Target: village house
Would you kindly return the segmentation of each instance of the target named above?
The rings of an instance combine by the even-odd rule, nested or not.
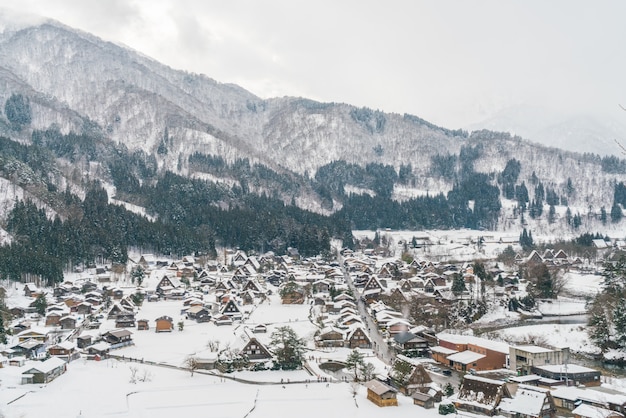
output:
[[[155,328],[155,332],[171,332],[174,328],[173,320],[171,317],[167,316],[161,316],[155,320],[156,323]]]
[[[471,336],[441,333],[437,335],[439,346],[445,348],[456,351],[456,353],[448,354],[442,363],[462,372],[489,370],[507,368],[509,355],[509,344],[498,342],[482,338]],[[441,360],[441,355],[437,357]]]
[[[149,320],[147,319],[141,319],[137,320],[137,330],[149,330]]]
[[[342,331],[336,328],[328,327],[321,330],[318,336],[315,337],[315,342],[317,347],[344,347],[344,335]]]
[[[427,393],[423,393],[416,390],[411,396],[415,405],[418,405],[426,409],[432,409],[435,405],[435,401],[434,397]]]
[[[52,357],[42,362],[38,362],[34,364],[22,373],[22,384],[45,384],[50,382],[67,371],[67,366],[65,361],[57,357]]]
[[[359,348],[364,349],[372,349],[372,342],[369,336],[362,327],[357,325],[350,328],[350,329],[346,338],[346,343],[348,348],[353,349]]]
[[[69,315],[70,316],[65,316],[60,319],[59,322],[61,329],[66,330],[71,330],[76,328],[77,320],[75,316]]]
[[[234,299],[230,299],[222,308],[220,311],[220,314],[229,316],[233,320],[240,320],[242,319],[242,315],[241,311],[235,302]]]
[[[397,391],[390,386],[378,380],[370,380],[364,384],[367,389],[367,399],[380,407],[394,406],[398,406],[397,397]]]
[[[509,347],[510,369],[521,374],[528,374],[533,373],[531,369],[535,366],[563,364],[569,360],[569,348],[550,349],[534,345],[518,345]]]
[[[532,373],[545,378],[554,380],[558,382],[563,382],[567,385],[572,385],[577,386],[581,385],[588,386],[601,386],[601,372],[587,367],[586,367],[575,364],[547,364],[540,366],[534,366],[530,369]]]
[[[132,332],[125,329],[115,330],[109,331],[102,335],[103,339],[110,345],[109,349],[114,349],[119,348],[133,344],[132,337]]]
[[[271,360],[273,356],[267,348],[259,341],[253,337],[245,344],[240,353],[244,355],[251,361],[264,361]]]
[[[498,406],[498,414],[510,418],[554,418],[556,411],[553,399],[549,390],[532,386],[524,385],[519,385],[512,394],[512,398],[502,398]]]
[[[397,352],[406,356],[413,357],[423,357],[427,355],[429,346],[428,341],[421,337],[417,336],[411,332],[405,331],[393,335],[393,345],[396,351]]]
[[[574,418],[623,418],[624,414],[601,407],[597,407],[585,404],[581,404],[572,411]]]
[[[135,319],[135,314],[132,312],[127,312],[123,314],[118,314],[115,319],[115,324],[116,328],[123,328],[134,327],[136,326]]]
[[[58,357],[68,362],[76,359],[80,357],[80,355],[76,349],[76,344],[70,341],[64,341],[57,344],[48,347],[47,350],[50,356]]]
[[[33,339],[43,343],[45,343],[49,340],[50,331],[44,328],[29,328],[17,334],[18,341],[23,342],[30,339]]]
[[[19,343],[10,347],[12,351],[12,355],[17,357],[18,356],[23,357],[29,359],[39,359],[45,357],[46,351],[46,344],[39,340],[33,338],[18,342]]]
[[[620,391],[612,391],[608,389],[600,390],[596,390],[596,388],[586,388],[571,386],[560,386],[550,391],[556,407],[566,409],[564,410],[572,411],[581,405],[587,405],[617,412],[622,414],[626,413],[626,394]]]
[[[458,392],[453,395],[451,399],[457,410],[491,416],[495,414],[498,406],[503,398],[512,398],[510,392],[505,382],[468,374],[464,376],[461,386]]]
[[[404,394],[409,396],[416,392],[427,393],[432,383],[432,379],[425,369],[423,365],[420,364],[413,367],[411,372],[404,382],[396,382],[398,389]],[[404,361],[402,360],[396,360],[399,361]]]

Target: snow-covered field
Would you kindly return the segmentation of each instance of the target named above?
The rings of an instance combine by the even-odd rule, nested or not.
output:
[[[67,372],[47,385],[20,385],[21,373],[29,366],[0,368],[0,410],[7,418],[44,416],[49,417],[167,417],[182,413],[200,416],[243,417],[287,416],[296,412],[301,417],[335,416],[339,410],[342,416],[365,417],[388,417],[391,411],[376,406],[366,399],[366,389],[336,379],[320,370],[317,363],[331,359],[345,360],[350,349],[334,349],[326,351],[310,351],[306,357],[317,359],[309,362],[311,370],[329,382],[318,382],[318,377],[303,370],[293,371],[236,372],[227,376],[264,383],[259,385],[240,383],[224,378],[218,373],[211,375],[196,371],[193,377],[187,370],[149,365],[141,362],[142,359],[181,367],[188,356],[206,350],[208,341],[218,339],[223,346],[241,344],[242,328],[262,322],[268,325],[268,333],[264,335],[255,334],[261,341],[268,341],[274,328],[289,324],[300,336],[311,340],[315,327],[308,318],[311,305],[281,305],[275,297],[270,304],[262,304],[250,312],[250,318],[243,324],[219,327],[211,323],[198,324],[184,319],[180,315],[181,301],[145,302],[137,317],[152,320],[162,315],[171,315],[175,322],[184,320],[184,330],[158,334],[153,331],[133,331],[134,346],[116,350],[112,354],[126,357],[124,361],[113,359],[98,361],[77,360],[70,363]],[[399,407],[393,409],[393,417],[436,416],[436,411],[427,411],[413,404],[412,399],[399,395]],[[378,373],[385,373],[385,364],[373,357],[370,350],[363,350],[367,361],[372,363]],[[131,368],[138,368],[138,376],[147,378],[145,382],[130,383]],[[102,328],[112,328],[112,321],[105,321]],[[140,361],[128,361],[129,357]]]
[[[399,395],[399,407],[381,408],[366,400],[366,388],[357,386],[357,394],[353,397],[353,386],[349,383],[312,383],[261,385],[243,384],[219,377],[195,373],[192,378],[189,373],[151,366],[138,366],[149,374],[150,381],[133,384],[129,382],[131,363],[112,361],[90,362],[79,360],[69,365],[68,372],[44,387],[27,387],[26,395],[0,410],[7,418],[22,417],[104,417],[113,416],[123,418],[138,417],[163,418],[175,416],[224,417],[283,417],[295,415],[301,418],[326,416],[330,417],[339,416],[361,418],[392,417],[438,417],[436,410],[426,410],[413,404],[411,398]],[[3,386],[0,395],[3,405],[18,397],[24,391]],[[270,372],[287,380],[289,372]],[[265,381],[267,372],[259,372],[259,378]]]

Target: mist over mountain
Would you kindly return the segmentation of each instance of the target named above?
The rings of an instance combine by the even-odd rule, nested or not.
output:
[[[622,183],[626,177],[626,162],[608,154],[612,144],[606,140],[607,125],[592,119],[557,119],[542,111],[513,110],[488,124],[493,130],[452,130],[429,123],[418,116],[292,97],[261,99],[238,86],[221,83],[206,76],[173,69],[136,52],[50,20],[11,24],[0,14],[0,136],[4,137],[0,157],[0,188],[3,211],[0,220],[6,242],[17,242],[30,234],[16,226],[15,201],[30,200],[46,215],[35,214],[30,206],[20,207],[19,220],[59,218],[58,230],[71,235],[87,215],[110,217],[79,226],[95,235],[117,230],[105,245],[98,240],[67,251],[82,261],[101,251],[108,257],[120,257],[126,245],[150,246],[159,251],[212,251],[216,244],[238,246],[259,251],[299,245],[309,253],[327,249],[329,238],[350,239],[350,229],[401,228],[473,228],[506,230],[517,236],[524,227],[543,234],[569,238],[586,231],[621,234]],[[550,148],[502,131],[518,132],[531,121],[537,127],[528,139],[549,138]],[[622,125],[608,126],[619,137]],[[121,219],[125,228],[115,228],[115,219]],[[568,128],[569,136],[556,135]],[[107,208],[112,203],[124,209]],[[179,239],[181,230],[189,239]]]
[[[626,138],[626,111],[624,115],[624,121],[618,121],[606,116],[582,114],[573,114],[542,107],[518,105],[506,108],[485,120],[468,126],[467,130],[486,129],[510,133],[543,145],[581,153],[587,153],[598,154],[602,156],[613,155],[622,155],[622,150],[616,142],[623,143]]]

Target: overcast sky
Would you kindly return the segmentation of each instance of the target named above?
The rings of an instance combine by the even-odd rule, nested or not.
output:
[[[231,0],[227,1],[173,0],[0,0],[0,7],[25,11],[50,17],[108,40],[126,45],[174,68],[204,74],[220,82],[236,83],[263,98],[278,96],[300,96],[327,102],[343,102],[390,112],[411,113],[445,127],[458,128],[481,120],[506,107],[523,104],[546,107],[564,111],[597,113],[626,118],[617,105],[626,103],[626,0],[494,0],[490,1],[444,0],[378,0]]]

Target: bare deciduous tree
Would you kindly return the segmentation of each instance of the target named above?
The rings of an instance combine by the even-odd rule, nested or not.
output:
[[[190,357],[187,357],[184,363],[185,367],[191,372],[191,377],[193,377],[194,371],[198,369],[199,365],[197,358],[192,356],[188,356]]]

